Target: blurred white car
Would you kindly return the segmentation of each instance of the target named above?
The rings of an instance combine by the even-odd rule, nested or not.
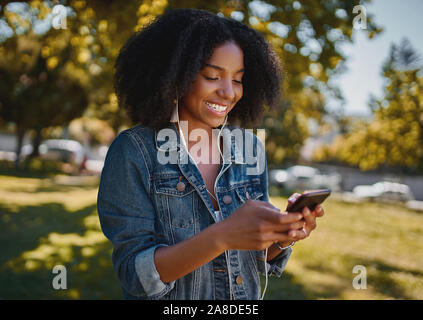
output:
[[[79,166],[83,162],[86,157],[86,152],[82,144],[77,141],[73,140],[65,139],[49,139],[40,144],[39,149],[40,156],[44,159],[58,160],[61,161],[71,163],[71,162]],[[32,153],[33,146],[29,144],[23,146],[21,150],[21,157],[23,158],[27,156]]]
[[[302,166],[298,165],[290,167],[285,170],[280,169],[270,170],[269,175],[269,180],[271,184],[293,190],[320,189],[328,188],[334,191],[340,191],[341,177],[338,173],[330,174],[323,174],[316,168],[308,166]]]
[[[404,201],[409,201],[415,199],[408,185],[403,184],[385,181],[381,181],[376,183],[372,185],[357,185],[353,190],[353,194],[358,197],[363,199],[372,200]]]

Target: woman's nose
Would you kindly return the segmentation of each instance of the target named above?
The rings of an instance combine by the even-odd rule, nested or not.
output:
[[[233,101],[235,97],[235,91],[231,80],[224,80],[226,81],[222,81],[222,85],[221,86],[218,90],[218,94],[223,98],[226,100],[231,101]]]

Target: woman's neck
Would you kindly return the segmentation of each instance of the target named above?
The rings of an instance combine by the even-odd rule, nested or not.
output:
[[[191,121],[186,121],[181,124],[181,120],[180,119],[181,128],[176,122],[177,131],[180,136],[182,140],[181,133],[184,137],[185,142],[187,145],[188,151],[197,163],[210,164],[216,164],[220,163],[220,154],[217,146],[218,128],[217,130],[213,128],[205,126],[191,126]],[[222,140],[219,148],[222,150]]]

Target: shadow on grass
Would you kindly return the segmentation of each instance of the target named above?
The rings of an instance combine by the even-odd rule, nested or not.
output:
[[[0,263],[3,263],[25,251],[33,249],[39,244],[39,239],[46,236],[52,232],[61,233],[77,233],[82,234],[85,230],[82,220],[93,212],[96,208],[95,204],[75,212],[68,212],[62,204],[58,203],[47,203],[40,205],[17,208],[0,205],[0,209],[2,222],[0,226],[0,239],[3,248],[0,258]]]
[[[407,288],[394,279],[400,274],[409,274],[415,277],[419,277],[423,279],[423,272],[420,270],[415,270],[402,267],[400,268],[379,260],[365,260],[361,259],[356,263],[363,265],[367,270],[367,284],[371,286],[375,290],[381,293],[396,299],[416,299],[407,293]]]
[[[16,169],[14,161],[0,160],[0,175],[11,176],[23,178],[47,178],[59,174],[63,173],[63,171],[59,170],[59,165],[57,165],[57,162],[49,161],[42,161],[37,169],[28,164],[21,163],[18,169],[17,167]]]
[[[9,169],[0,168],[0,175],[12,177],[25,178],[35,178],[39,179],[50,178],[56,175],[61,172],[33,172],[25,170],[17,170],[13,168]]]
[[[308,264],[305,268],[325,274],[329,274],[337,276],[338,278],[346,280],[344,283],[352,286],[352,282],[355,277],[361,275],[361,272],[353,273],[353,267],[360,265],[366,267],[366,278],[367,286],[372,288],[372,290],[386,296],[396,299],[415,299],[415,297],[409,294],[406,286],[398,281],[398,275],[411,275],[417,278],[423,279],[423,271],[394,266],[383,261],[375,259],[367,259],[348,256],[343,256],[343,261],[344,267],[335,269],[328,264]],[[329,286],[325,288],[320,285],[318,293],[310,292],[309,296],[311,299],[320,298],[337,298],[341,296],[342,291],[346,289],[344,285],[336,287]]]
[[[60,192],[65,193],[80,190],[88,191],[90,190],[97,189],[99,185],[99,176],[71,176],[59,175],[61,176],[41,177],[34,177],[37,179],[29,183],[24,182],[18,186],[15,184],[8,186],[6,182],[1,188],[2,190],[8,192],[27,193],[31,195],[35,193],[56,192]],[[29,176],[25,178],[34,178]],[[16,178],[22,178],[21,176]]]
[[[36,193],[43,192],[61,192],[65,193],[66,192],[70,192],[76,190],[84,190],[88,191],[93,189],[93,187],[97,187],[98,186],[98,182],[94,182],[90,184],[85,183],[84,185],[72,186],[74,185],[62,185],[58,184],[41,186],[38,187],[33,191],[30,192],[38,192]]]
[[[112,246],[102,233],[99,227],[96,209],[96,203],[74,212],[67,211],[61,203],[49,203],[38,206],[27,206],[18,209],[0,205],[0,241],[1,245],[0,266],[0,299],[121,299],[121,291],[111,263]],[[53,278],[57,275],[52,273],[52,268],[56,265],[65,265],[67,272],[67,290],[55,290],[52,285]]]
[[[121,289],[111,264],[111,246],[106,242],[92,246],[93,254],[87,257],[80,246],[68,246],[72,253],[72,260],[68,262],[64,263],[58,260],[54,265],[63,265],[66,269],[66,289],[54,290],[53,283],[54,278],[60,274],[53,274],[51,266],[44,265],[32,270],[21,269],[17,270],[6,265],[0,266],[0,284],[1,282],[0,295],[0,299],[122,299]]]
[[[304,300],[308,299],[307,295],[302,285],[295,283],[292,275],[284,271],[280,278],[270,277],[268,279],[268,285],[265,296],[265,300]],[[260,276],[263,289],[265,282],[265,276]]]

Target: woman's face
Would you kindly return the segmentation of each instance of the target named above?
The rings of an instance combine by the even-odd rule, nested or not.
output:
[[[224,122],[225,117],[242,97],[243,93],[242,79],[244,71],[244,59],[243,52],[239,46],[233,42],[227,42],[216,47],[211,57],[202,70],[198,73],[192,86],[187,95],[183,97],[180,103],[179,115],[181,120],[188,120],[189,131],[195,128],[202,128],[206,129],[214,128],[220,125]]]

